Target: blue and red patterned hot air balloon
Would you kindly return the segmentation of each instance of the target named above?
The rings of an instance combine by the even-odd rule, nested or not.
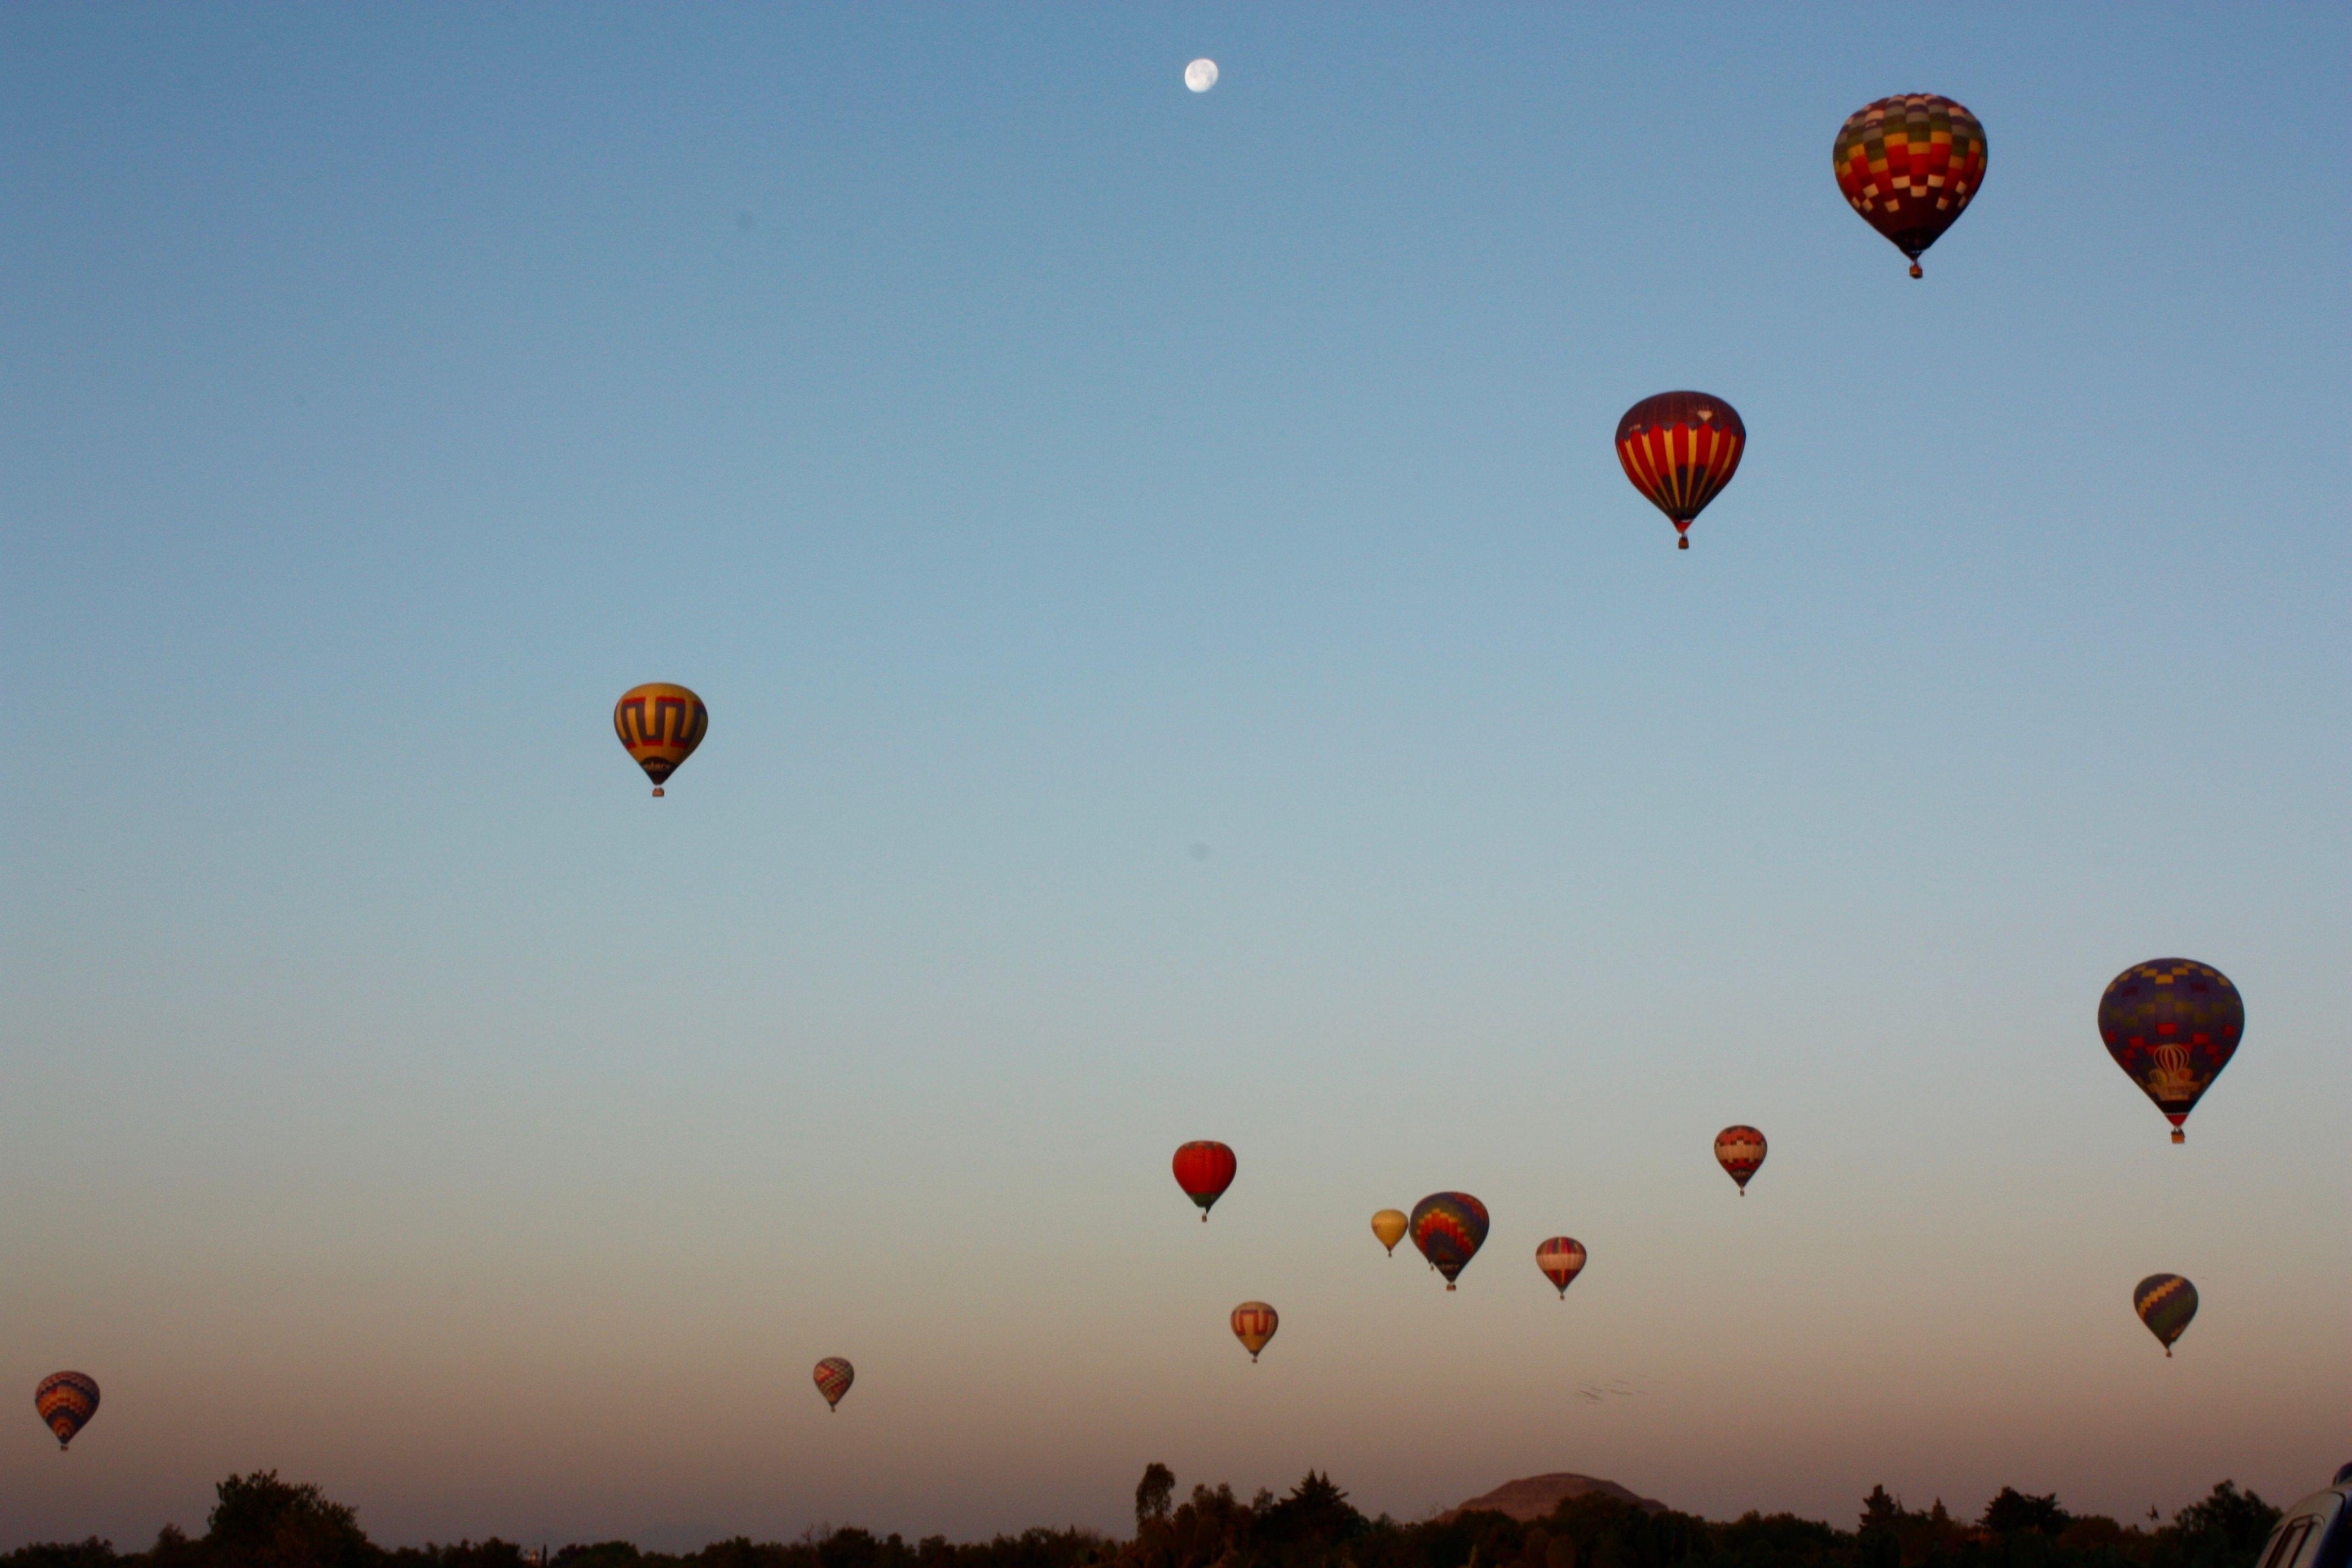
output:
[[[58,1438],[62,1452],[93,1415],[100,1403],[100,1386],[88,1374],[73,1371],[61,1371],[45,1377],[37,1387],[35,1400],[37,1415]]]
[[[813,1380],[831,1409],[835,1409],[853,1384],[855,1376],[854,1367],[847,1359],[837,1356],[828,1356],[816,1363],[813,1374]]]
[[[1615,436],[1616,449],[1628,479],[1675,524],[1680,548],[1688,549],[1687,530],[1697,515],[1731,481],[1744,451],[1746,433],[1738,414],[1724,399],[1698,392],[1678,391],[1652,395],[1635,404],[1622,418]]]
[[[1172,1163],[1173,1175],[1181,1188],[1201,1209],[1202,1223],[1207,1222],[1209,1211],[1232,1184],[1238,1167],[1235,1153],[1225,1144],[1213,1141],[1197,1141],[1186,1142],[1176,1151]]]
[[[1427,1260],[1445,1279],[1447,1291],[1455,1289],[1455,1278],[1475,1255],[1488,1234],[1489,1214],[1481,1201],[1465,1193],[1443,1192],[1426,1196],[1414,1206],[1409,1220],[1410,1235]]]
[[[1850,115],[1833,141],[1833,169],[1840,189],[1856,213],[1909,258],[1914,279],[1924,276],[1918,258],[1968,207],[1982,184],[1989,147],[1982,124],[1963,105],[1934,94],[1905,94],[1876,100]]]
[[[2098,1010],[2098,1030],[2111,1056],[2173,1124],[2172,1142],[2185,1142],[2185,1118],[2233,1056],[2243,1034],[2243,1000],[2229,979],[2211,965],[2176,957],[2136,964],[2116,976],[2104,994]]]

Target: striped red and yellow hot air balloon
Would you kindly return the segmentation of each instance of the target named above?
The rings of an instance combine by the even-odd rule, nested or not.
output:
[[[2109,1054],[2173,1124],[2172,1142],[2185,1142],[2184,1121],[2235,1053],[2242,1036],[2245,1015],[2242,998],[2229,978],[2210,964],[2170,957],[2133,965],[2116,977],[2102,996],[2097,1026]]]
[[[35,1400],[37,1414],[58,1438],[62,1452],[71,1441],[94,1415],[100,1404],[100,1386],[88,1374],[74,1371],[61,1371],[44,1377],[37,1386]]]
[[[1481,1201],[1467,1193],[1446,1192],[1431,1194],[1417,1204],[1410,1217],[1410,1232],[1418,1248],[1446,1281],[1447,1291],[1454,1290],[1456,1278],[1483,1245],[1489,1228],[1489,1214]]]
[[[1748,1183],[1766,1158],[1768,1148],[1764,1135],[1757,1128],[1741,1124],[1726,1128],[1717,1135],[1714,1145],[1717,1160],[1737,1184],[1742,1197]]]
[[[1699,513],[1731,481],[1744,452],[1746,432],[1739,416],[1724,399],[1699,392],[1677,391],[1654,395],[1637,403],[1622,416],[1615,436],[1616,448],[1627,478],[1676,527],[1679,548],[1688,549],[1687,530]]]
[[[1586,1265],[1588,1256],[1586,1248],[1575,1238],[1565,1237],[1555,1237],[1543,1241],[1537,1249],[1536,1259],[1542,1274],[1556,1286],[1563,1301],[1566,1289]]]
[[[653,782],[653,796],[663,796],[666,781],[700,744],[709,725],[707,706],[693,691],[680,685],[656,682],[634,687],[620,697],[614,712],[614,723],[620,741]]]
[[[1172,1170],[1179,1185],[1200,1208],[1203,1224],[1207,1221],[1209,1211],[1232,1184],[1237,1170],[1236,1156],[1227,1145],[1216,1141],[1192,1141],[1181,1145],[1173,1156]]]
[[[1253,1363],[1256,1362],[1259,1352],[1274,1336],[1278,1327],[1278,1314],[1267,1302],[1252,1300],[1244,1302],[1234,1309],[1230,1321],[1234,1334],[1250,1352]]]
[[[2172,1357],[2172,1346],[2195,1317],[2200,1302],[2194,1285],[2181,1276],[2161,1272],[2146,1278],[2134,1288],[2133,1307],[2146,1327],[2164,1344],[2167,1357]]]
[[[1833,140],[1833,168],[1839,187],[1856,213],[1909,258],[1914,279],[1924,276],[1918,258],[1969,206],[1980,187],[1987,165],[1988,146],[1983,126],[1966,108],[1949,99],[1929,94],[1906,94],[1875,100],[1851,115]]]
[[[814,1367],[812,1378],[821,1394],[827,1401],[829,1409],[835,1409],[853,1384],[855,1377],[854,1366],[847,1359],[837,1356],[829,1356],[819,1361]]]

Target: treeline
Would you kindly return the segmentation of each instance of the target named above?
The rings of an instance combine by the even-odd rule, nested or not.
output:
[[[1244,1502],[1229,1488],[1198,1486],[1178,1505],[1172,1474],[1155,1463],[1136,1489],[1136,1535],[1123,1542],[1083,1530],[1039,1530],[970,1544],[842,1529],[789,1542],[719,1542],[683,1555],[644,1552],[625,1542],[567,1545],[549,1557],[550,1568],[2247,1568],[2281,1511],[2228,1481],[2168,1521],[2143,1526],[2064,1510],[2054,1497],[2003,1489],[1974,1521],[1950,1516],[1939,1500],[1918,1511],[1875,1488],[1850,1530],[1780,1513],[1717,1522],[1593,1494],[1569,1500],[1546,1519],[1524,1523],[1494,1512],[1463,1512],[1415,1524],[1364,1516],[1328,1478],[1312,1471],[1283,1498],[1264,1490]],[[168,1525],[146,1552],[121,1552],[108,1541],[29,1545],[0,1557],[0,1568],[535,1568],[524,1548],[500,1540],[386,1550],[367,1540],[352,1510],[267,1471],[221,1481],[205,1535],[193,1538]]]

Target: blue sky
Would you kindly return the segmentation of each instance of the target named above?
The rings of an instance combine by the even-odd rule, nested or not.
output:
[[[327,1483],[381,1537],[790,1534],[820,1519],[961,1534],[1065,1519],[1114,1526],[1146,1461],[1251,1489],[1317,1467],[1402,1516],[1542,1469],[1586,1469],[1707,1513],[1787,1507],[1843,1519],[1872,1483],[1969,1509],[2009,1482],[2122,1513],[2185,1502],[2223,1475],[2292,1495],[2342,1458],[2347,901],[2347,184],[2336,113],[2349,30],[2341,9],[1981,7],[1877,23],[1801,10],[1240,7],[136,7],[0,12],[0,654],[21,692],[0,938],[0,1387],[79,1365],[108,1392],[68,1463],[26,1413],[0,1479],[5,1541],[195,1524],[220,1475],[268,1465]],[[1853,108],[1905,89],[1949,93],[1989,128],[1986,190],[1914,281],[1834,191],[1829,142]],[[2248,1044],[2175,1150],[2091,1029],[2098,991],[2126,963],[2176,952],[2220,963],[2248,995]],[[1729,398],[1751,447],[1685,553],[1619,473],[1608,437],[1626,405],[1677,385]],[[1453,1186],[1488,1199],[1495,1237],[1452,1298],[1370,1239],[1365,1215]],[[711,704],[711,738],[656,804],[610,735],[612,699],[641,679],[683,680]],[[2198,1280],[2205,1310],[2169,1363],[2128,1314],[2130,1284],[2161,1268]],[[1205,1228],[1167,1177],[1167,1153],[1199,1135],[1234,1144],[1242,1178]],[[1744,1203],[1706,1156],[1726,1121],[1763,1125],[1774,1152]],[[1594,1253],[1563,1308],[1528,1256],[1560,1230]],[[1223,1315],[1254,1296],[1283,1310],[1282,1335],[1251,1368]],[[806,1368],[833,1352],[860,1383],[828,1419]]]

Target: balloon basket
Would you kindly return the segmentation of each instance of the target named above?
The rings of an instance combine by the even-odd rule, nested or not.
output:
[[[1686,550],[1690,547],[1686,537],[1678,537],[1677,543],[1677,548],[1683,550]]]
[[[659,798],[665,796],[665,792],[663,788],[659,786],[655,786],[651,792],[653,797]]]
[[[1915,260],[1909,269],[1909,276],[1916,279],[1921,279],[1925,276],[1922,267]]]
[[[2171,1142],[2176,1144],[2185,1144],[2185,1131],[2176,1127],[2171,1132]]]
[[[1448,1292],[1454,1292],[1456,1289],[1455,1284],[1449,1282],[1445,1288]]]

